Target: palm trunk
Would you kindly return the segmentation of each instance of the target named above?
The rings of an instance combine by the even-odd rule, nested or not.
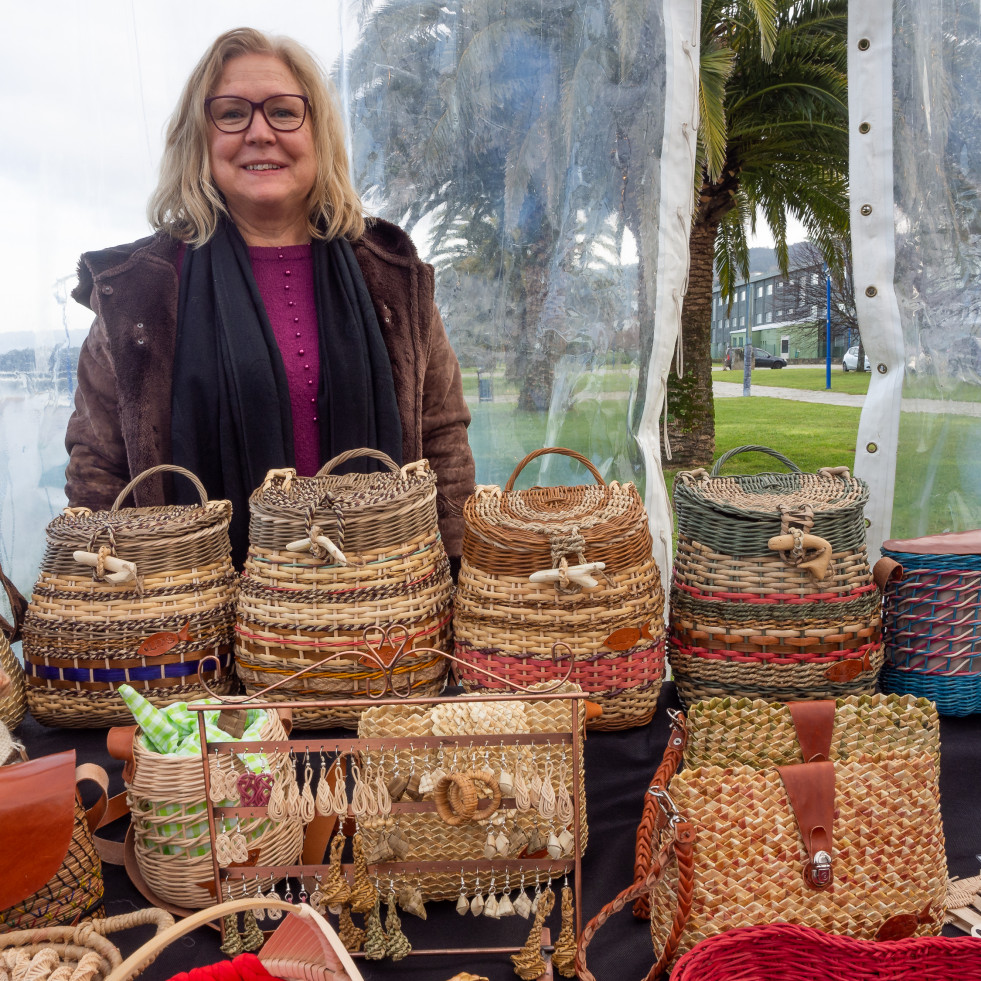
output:
[[[683,362],[683,374],[680,378],[674,370],[668,375],[667,398],[667,431],[672,459],[667,460],[667,447],[663,449],[665,465],[690,467],[710,465],[715,449],[714,408],[711,365],[711,322],[715,240],[719,221],[703,220],[700,215],[693,223],[690,234],[690,260],[688,289],[684,302],[681,321]]]

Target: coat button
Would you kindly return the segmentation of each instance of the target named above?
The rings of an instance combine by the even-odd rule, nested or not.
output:
[[[109,295],[113,293],[113,287],[107,284],[101,287],[101,292],[105,295]]]

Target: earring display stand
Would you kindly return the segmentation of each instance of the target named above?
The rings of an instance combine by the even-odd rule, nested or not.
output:
[[[307,827],[301,862],[291,865],[259,865],[253,855],[248,862],[220,865],[216,840],[230,819],[260,818],[268,806],[224,806],[211,801],[211,764],[226,754],[267,754],[292,752],[297,759],[360,757],[373,752],[399,754],[429,752],[452,754],[504,753],[517,747],[548,745],[569,752],[573,817],[571,853],[555,859],[549,856],[389,861],[369,863],[369,872],[379,883],[414,875],[453,877],[474,874],[486,883],[506,877],[513,883],[524,874],[528,881],[574,874],[576,938],[581,934],[581,858],[583,843],[582,727],[586,708],[579,703],[589,695],[581,691],[564,691],[573,666],[571,651],[561,643],[553,648],[553,663],[569,660],[567,671],[546,688],[530,689],[484,671],[500,694],[412,697],[410,679],[397,669],[403,655],[419,656],[429,649],[411,648],[407,630],[398,624],[385,628],[370,628],[364,631],[365,649],[335,653],[248,697],[224,696],[207,685],[210,695],[221,704],[222,716],[252,710],[389,706],[413,706],[423,710],[446,704],[523,703],[569,701],[569,729],[548,732],[363,738],[303,738],[269,741],[207,741],[204,711],[215,711],[215,704],[188,706],[198,712],[214,879],[203,887],[214,890],[217,901],[246,895],[253,886],[258,890],[284,879],[296,881],[305,899],[307,882],[319,882],[331,868],[325,859],[329,839],[356,818],[349,802],[344,822],[318,815]],[[285,701],[264,699],[268,693],[340,657],[376,668],[383,683],[376,689],[366,680],[364,695],[357,698]],[[437,811],[434,800],[392,800],[390,816],[397,822],[401,816]],[[450,950],[412,949],[411,954],[514,954],[521,947],[470,947]],[[501,798],[498,810],[517,812],[514,796]],[[350,881],[356,869],[353,864],[343,863],[340,870]],[[542,947],[549,949],[549,929],[542,928]],[[486,799],[477,801],[477,810],[494,804]],[[202,660],[201,675],[214,669]],[[546,959],[544,977],[551,976],[551,963]],[[338,773],[333,765],[320,778]],[[460,664],[453,655],[432,651]]]

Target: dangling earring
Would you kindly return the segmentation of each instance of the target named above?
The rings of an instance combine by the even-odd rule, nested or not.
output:
[[[350,896],[350,904],[354,912],[365,913],[370,912],[379,897],[369,875],[360,832],[356,832],[353,838],[354,864],[354,882]]]
[[[259,927],[253,910],[246,910],[243,915],[244,929],[241,935],[241,941],[245,951],[254,952],[258,950],[263,946],[265,939],[263,932]]]
[[[515,915],[515,911],[510,896],[510,869],[506,874],[506,878],[504,890],[498,903],[498,916],[501,918],[509,917]]]
[[[375,899],[373,905],[366,921],[364,947],[364,955],[367,960],[382,960],[387,954],[386,937],[381,924],[380,907],[380,898],[375,889]]]
[[[316,814],[316,807],[312,789],[313,768],[310,763],[309,750],[307,748],[305,757],[304,772],[304,787],[300,797],[299,816],[302,823],[307,826],[313,821]]]
[[[463,872],[461,867],[460,880],[460,894],[456,906],[456,910],[461,916],[465,916],[470,909],[470,904],[466,891]]]
[[[574,920],[573,891],[568,883],[568,875],[566,875],[562,890],[561,903],[561,924],[560,933],[553,950],[552,957],[552,962],[554,966],[563,977],[574,977],[576,973],[575,968],[575,960],[577,947]]]
[[[396,907],[396,900],[393,884],[390,879],[390,888],[387,901],[387,909],[385,925],[386,941],[385,947],[387,955],[392,961],[399,961],[411,952],[412,947],[410,942],[402,930],[401,923]]]
[[[525,981],[534,981],[546,972],[546,962],[542,956],[541,939],[542,927],[554,904],[554,895],[549,884],[538,900],[538,906],[528,939],[521,951],[511,956],[516,974]]]
[[[525,891],[525,874],[522,872],[520,884],[520,889],[518,897],[513,902],[514,911],[523,918],[527,919],[532,911],[532,902]]]
[[[224,940],[219,949],[229,957],[233,958],[245,952],[242,937],[238,930],[236,914],[227,914],[223,919]]]
[[[350,905],[343,905],[339,915],[338,934],[346,950],[352,953],[360,951],[365,939],[365,931],[353,922]]]
[[[320,772],[315,800],[315,808],[318,815],[325,817],[330,816],[331,812],[332,798],[332,793],[329,785],[328,772],[325,754],[321,747],[320,754]]]
[[[330,860],[324,884],[320,891],[323,903],[333,912],[338,912],[341,907],[350,903],[351,889],[342,869],[342,855],[346,838],[339,832],[332,841],[330,849]]]

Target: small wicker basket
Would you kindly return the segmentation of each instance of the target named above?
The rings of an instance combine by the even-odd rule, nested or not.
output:
[[[705,698],[730,695],[773,700],[832,698],[873,692],[884,657],[881,641],[881,597],[867,560],[863,510],[869,488],[842,467],[805,474],[783,455],[762,446],[745,446],[721,456],[711,471],[679,472],[674,484],[674,503],[678,519],[678,543],[671,587],[669,657],[681,700],[686,704]],[[721,477],[721,467],[737,453],[765,452],[784,462],[792,472]]]
[[[214,901],[209,887],[214,876],[203,768],[200,755],[163,754],[149,751],[138,732],[131,745],[133,772],[127,777],[126,798],[130,810],[136,863],[142,878],[156,898],[181,909],[201,909]],[[277,823],[259,810],[254,816],[241,818],[236,828],[244,836],[250,852],[258,850],[258,865],[288,865],[297,860],[303,846],[303,823],[292,815]],[[277,713],[270,710],[260,736],[264,740],[285,740],[288,733]],[[267,755],[269,771],[275,779],[294,775],[288,754],[275,753]],[[237,773],[245,773],[244,764],[233,756],[231,761]],[[120,756],[117,744],[110,739],[110,751]]]
[[[182,468],[164,464],[145,471],[123,489],[109,511],[93,512],[84,508],[68,509],[47,526],[48,543],[23,629],[28,701],[32,715],[44,725],[91,728],[127,723],[132,717],[116,689],[125,682],[157,706],[201,696],[205,692],[196,680],[202,659],[211,654],[225,670],[205,674],[225,694],[235,681],[230,671],[237,578],[232,564],[228,528],[231,515],[230,501],[209,501],[201,481]],[[129,493],[144,480],[166,470],[190,479],[200,494],[200,505],[121,508]]]
[[[553,662],[553,645],[560,640],[571,648],[575,662],[570,680],[580,685],[603,712],[588,723],[592,729],[617,729],[646,724],[653,717],[664,673],[664,595],[644,506],[633,483],[606,483],[593,465],[578,453],[564,448],[545,448],[529,454],[518,464],[504,488],[480,486],[465,504],[463,558],[454,605],[455,656],[481,670],[457,668],[462,684],[472,691],[491,687],[486,671],[508,683],[524,686],[561,677],[565,666]],[[513,490],[517,477],[530,461],[549,453],[563,454],[581,462],[598,482],[594,485]]]
[[[6,593],[11,612],[11,623],[0,615],[0,678],[6,676],[6,684],[0,683],[0,723],[8,729],[13,729],[22,721],[27,708],[25,677],[21,664],[10,645],[19,638],[24,617],[27,607],[27,601],[0,568],[0,583]]]
[[[398,623],[408,631],[407,651],[415,647],[451,651],[451,581],[448,558],[437,528],[436,477],[425,459],[400,467],[379,450],[361,449],[335,456],[314,478],[297,477],[292,470],[272,471],[250,498],[250,544],[238,604],[236,630],[236,668],[250,695],[305,668],[302,677],[268,694],[272,700],[354,698],[385,687],[384,674],[376,665],[345,657],[319,664],[334,653],[365,649],[364,630]],[[396,671],[400,688],[410,687],[416,696],[439,694],[447,672],[447,659],[432,651],[400,657]],[[338,725],[356,728],[360,708],[295,708],[294,725],[298,728]],[[384,471],[335,475],[335,469],[362,456],[383,462]]]
[[[882,690],[925,697],[935,702],[941,715],[962,716],[981,712],[981,530],[976,530],[904,540],[889,540],[881,548],[883,557],[874,570],[883,587],[883,612],[886,661],[881,677]]]

